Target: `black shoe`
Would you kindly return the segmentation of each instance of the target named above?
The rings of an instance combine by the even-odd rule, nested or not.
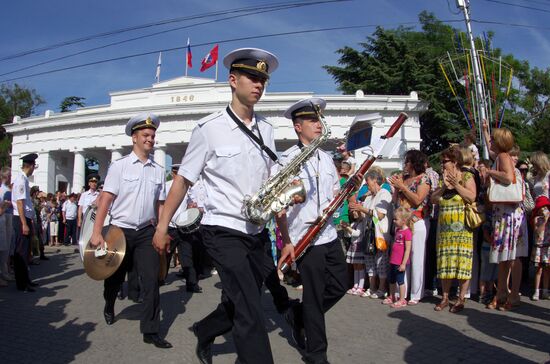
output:
[[[18,289],[21,291],[26,293],[35,292],[35,288],[34,290],[31,286],[28,286],[22,289]]]
[[[185,275],[183,271],[181,270],[177,272],[176,275],[177,277],[181,278],[185,278]]]
[[[143,334],[143,341],[146,343],[150,344],[154,344],[155,347],[165,349],[172,348],[172,344],[158,336],[158,334]]]
[[[40,255],[39,259],[42,260],[46,260],[44,261],[51,260],[49,258],[44,255]]]
[[[31,280],[28,284],[28,286],[32,287],[36,287],[40,285],[39,284],[32,281]]]
[[[212,364],[211,342],[207,343],[201,343],[199,339],[198,332],[198,322],[197,322],[193,324],[192,329],[194,334],[197,338],[197,345],[195,351],[196,355],[198,359],[201,364]]]
[[[202,293],[203,291],[203,289],[197,284],[188,284],[190,285],[186,285],[186,290],[187,292],[198,293]]]
[[[294,305],[288,309],[284,315],[285,319],[290,326],[292,330],[292,337],[297,347],[303,350],[306,348],[305,330],[302,323],[297,319],[296,311],[302,308],[298,305]]]
[[[104,312],[103,312],[106,324],[108,325],[112,325],[115,321],[114,307],[109,307],[107,304],[104,308]]]

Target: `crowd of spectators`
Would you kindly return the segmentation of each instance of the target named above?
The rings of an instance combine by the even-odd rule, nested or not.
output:
[[[489,152],[490,159],[481,159],[474,134],[467,134],[462,142],[451,145],[439,154],[439,168],[430,168],[427,155],[417,150],[409,150],[404,157],[402,170],[394,171],[388,177],[380,167],[371,167],[365,176],[365,184],[334,215],[350,272],[350,287],[347,294],[376,299],[395,308],[418,305],[425,296],[441,295],[441,300],[433,307],[435,311],[448,310],[455,313],[463,310],[467,299],[474,299],[485,304],[487,308],[507,311],[519,306],[521,301],[521,289],[533,300],[549,299],[550,266],[549,261],[550,237],[550,202],[548,193],[550,182],[550,162],[546,154],[539,151],[520,159],[520,151],[510,130],[504,128],[494,129],[491,136],[485,126],[483,136]],[[506,186],[519,185],[523,190],[522,202],[493,203],[489,199],[490,184]],[[341,147],[336,152],[335,162],[343,185],[355,170],[355,159]],[[296,281],[295,275],[289,281]]]

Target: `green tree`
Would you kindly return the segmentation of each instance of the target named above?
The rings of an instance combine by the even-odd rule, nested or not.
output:
[[[419,31],[404,27],[390,30],[379,27],[365,42],[358,44],[362,49],[358,50],[347,46],[336,51],[340,56],[337,66],[328,65],[324,67],[337,83],[340,90],[347,94],[352,94],[361,89],[367,94],[408,94],[412,91],[417,91],[421,99],[429,103],[429,110],[420,116],[422,148],[427,154],[434,154],[447,147],[450,142],[461,142],[465,133],[469,130],[461,112],[446,83],[439,65],[439,60],[446,52],[454,49],[453,39],[456,30],[436,19],[434,15],[424,11],[418,16],[423,29]],[[515,82],[522,85],[521,91],[516,87],[509,96],[505,120],[505,125],[513,131],[522,150],[542,149],[547,151],[550,146],[544,139],[550,130],[550,116],[548,108],[550,89],[550,70],[530,69],[528,62],[515,59],[512,55],[502,55],[501,49],[494,49],[495,57],[500,56],[514,68]],[[489,40],[495,35],[490,31]]]
[[[23,118],[31,116],[35,111],[36,107],[45,103],[44,99],[33,89],[24,87],[16,83],[12,85],[0,85],[0,166],[6,165],[10,163],[10,159],[9,154],[11,150],[11,136],[7,135],[4,128],[1,125],[11,123],[15,115],[19,116]]]
[[[85,105],[84,101],[85,99],[84,97],[72,96],[68,96],[70,97],[65,97],[60,104],[59,108],[60,112],[64,112],[71,111],[73,107],[84,107]]]

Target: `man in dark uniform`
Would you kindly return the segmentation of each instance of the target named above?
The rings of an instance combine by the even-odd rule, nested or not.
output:
[[[126,253],[122,264],[114,274],[105,280],[104,287],[105,302],[104,315],[107,325],[114,324],[114,306],[117,294],[126,273],[132,264],[141,280],[140,288],[143,293],[143,311],[140,323],[140,330],[143,335],[143,341],[161,348],[172,348],[171,344],[158,335],[160,327],[159,284],[158,280],[160,265],[159,256],[151,244],[154,231],[154,225],[165,198],[165,187],[164,168],[152,160],[150,153],[153,152],[156,130],[161,122],[154,114],[144,113],[131,118],[126,127],[126,134],[131,136],[133,144],[132,153],[111,163],[104,183],[103,191],[98,199],[98,205],[91,242],[92,246],[104,245],[102,228],[110,206],[111,224],[122,228],[126,241]]]
[[[33,223],[33,219],[35,219],[35,213],[30,194],[30,190],[28,177],[30,177],[38,166],[35,162],[38,157],[35,153],[22,156],[22,173],[17,176],[13,182],[12,193],[12,203],[14,208],[13,221],[15,247],[14,260],[14,269],[17,289],[26,292],[34,292],[33,286],[38,285],[30,280],[28,266],[28,262],[31,245],[31,238],[34,232]]]

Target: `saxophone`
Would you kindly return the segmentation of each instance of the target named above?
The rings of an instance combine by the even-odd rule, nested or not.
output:
[[[315,152],[330,136],[330,130],[324,119],[319,106],[312,103],[313,108],[322,126],[322,134],[308,145],[275,175],[271,176],[254,196],[245,195],[243,210],[246,217],[250,222],[258,225],[262,225],[269,221],[273,216],[289,206],[295,203],[303,202],[306,198],[306,192],[302,181],[292,179],[299,174],[305,162],[313,156]]]

